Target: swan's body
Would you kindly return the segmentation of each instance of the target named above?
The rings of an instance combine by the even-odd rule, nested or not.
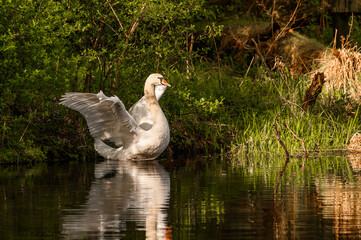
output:
[[[147,104],[146,106],[145,96],[144,96],[134,104],[128,111],[130,114],[134,119],[142,128],[146,130],[151,128],[153,124],[153,118],[148,109]],[[158,102],[160,98],[161,98],[167,87],[168,86],[162,85],[156,85],[155,88],[155,96]]]
[[[171,87],[160,74],[152,74],[146,79],[144,90],[144,97],[128,112],[117,96],[111,97],[105,96],[101,90],[98,94],[88,93],[67,93],[62,96],[61,104],[79,112],[84,116],[87,122],[90,133],[95,139],[94,146],[98,153],[105,158],[109,159],[126,160],[149,160],[157,158],[168,146],[170,139],[169,126],[166,118],[158,103],[154,87],[162,85]],[[104,143],[103,140],[108,140],[114,143],[118,148],[113,148]]]

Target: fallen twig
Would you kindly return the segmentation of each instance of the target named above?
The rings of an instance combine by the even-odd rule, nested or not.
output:
[[[292,135],[300,141],[302,142],[302,145],[304,153],[304,159],[303,159],[301,171],[303,171],[305,167],[305,165],[307,158],[308,155],[307,152],[305,145],[305,140],[297,136],[290,128],[288,124],[284,122],[285,123],[283,123],[286,128],[290,131]]]
[[[274,119],[273,124],[274,132],[276,136],[276,138],[280,144],[283,148],[285,153],[285,156],[288,160],[289,158],[289,153],[286,147],[280,138],[278,129],[276,123],[277,118],[279,117],[279,113],[277,113]]]
[[[249,65],[245,75],[244,78],[244,80],[247,76],[251,67],[255,57],[253,55],[253,57]],[[240,87],[244,81],[242,81],[242,83],[238,86]]]
[[[280,180],[280,179],[284,173],[289,162],[289,158],[287,158],[281,170],[278,174],[277,176],[275,185],[274,190],[274,198],[276,198],[276,195],[277,193]]]
[[[276,180],[274,191],[274,198],[276,198],[276,195],[277,193],[280,180],[280,179],[284,173],[285,170],[289,162],[289,153],[286,147],[280,138],[280,136],[276,123],[277,118],[279,117],[279,113],[277,113],[275,117],[273,122],[274,132],[278,141],[284,149],[286,160],[281,170],[278,174]],[[291,133],[295,138],[302,142],[302,145],[304,154],[304,158],[302,163],[302,167],[300,170],[300,172],[304,170],[305,169],[305,165],[308,155],[307,150],[305,144],[305,140],[299,137],[292,131],[287,123],[283,122],[283,124]]]
[[[279,132],[276,123],[276,121],[279,116],[279,113],[277,113],[274,119],[273,124],[274,132],[278,141],[283,148],[285,153],[286,160],[282,169],[278,174],[276,180],[274,191],[274,198],[276,198],[276,196],[279,184],[281,177],[283,174],[286,168],[289,161],[289,153],[286,147],[280,138]]]

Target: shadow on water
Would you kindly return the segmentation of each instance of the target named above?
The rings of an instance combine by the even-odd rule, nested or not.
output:
[[[30,168],[4,167],[0,168],[0,239],[243,239],[334,239],[357,238],[361,235],[361,176],[359,155],[353,156],[308,158],[303,172],[298,170],[302,167],[302,159],[290,158],[281,178],[278,173],[284,168],[284,162],[279,159],[250,159],[246,160],[226,159],[201,162],[191,158],[186,165],[174,167],[164,162],[120,162],[104,161],[96,164],[89,162],[76,163],[40,164]]]

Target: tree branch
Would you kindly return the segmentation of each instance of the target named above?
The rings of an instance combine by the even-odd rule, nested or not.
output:
[[[274,131],[276,138],[282,147],[285,153],[285,156],[288,160],[289,158],[289,153],[286,147],[280,138],[279,132],[276,124],[276,121],[279,116],[279,113],[277,113],[274,119],[273,124]]]
[[[305,163],[308,155],[307,152],[305,145],[305,140],[297,136],[290,128],[288,124],[284,122],[284,126],[288,129],[295,138],[302,142],[302,145],[304,153],[304,159],[303,159],[301,171],[303,171],[305,167]]]
[[[285,154],[286,160],[281,171],[278,174],[276,180],[274,191],[274,198],[276,198],[276,196],[280,180],[280,179],[284,173],[285,170],[288,164],[289,160],[289,154],[286,147],[280,138],[279,132],[277,128],[276,121],[279,116],[279,113],[277,113],[274,119],[273,124],[274,132],[276,137],[278,141],[281,145],[283,147]]]

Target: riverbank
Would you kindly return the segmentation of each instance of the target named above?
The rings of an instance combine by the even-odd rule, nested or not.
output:
[[[311,81],[310,73],[302,73],[305,69],[312,70],[307,63],[300,73],[294,73],[295,66],[289,66],[280,57],[275,60],[277,44],[288,39],[284,52],[295,44],[292,39],[310,44],[316,42],[303,36],[308,32],[314,35],[316,24],[312,21],[307,23],[300,34],[294,32],[292,27],[298,27],[296,22],[284,25],[294,17],[292,3],[284,14],[287,20],[275,19],[251,0],[247,5],[229,7],[200,0],[184,1],[177,3],[162,2],[141,4],[136,1],[116,1],[105,4],[96,2],[85,3],[76,1],[71,4],[49,0],[40,5],[32,2],[25,6],[22,2],[9,2],[3,6],[0,19],[4,24],[0,28],[2,34],[0,38],[0,66],[4,73],[1,77],[0,114],[0,164],[14,164],[47,161],[65,161],[98,158],[83,116],[58,104],[60,97],[66,92],[88,92],[97,93],[100,89],[107,95],[117,95],[128,108],[143,96],[143,86],[145,79],[150,73],[161,72],[172,86],[159,101],[169,122],[171,133],[171,142],[163,156],[176,156],[180,154],[225,155],[234,158],[242,158],[254,155],[278,156],[283,154],[283,149],[276,139],[274,132],[275,115],[280,137],[292,156],[303,152],[302,142],[295,138],[292,132],[304,141],[306,150],[321,151],[325,149],[345,149],[351,136],[360,129],[358,105],[354,86],[358,79],[358,68],[353,73],[353,85],[335,82],[319,95],[312,110],[306,113],[302,109],[302,100]],[[252,34],[234,35],[227,47],[222,45],[225,35],[230,34],[227,22],[237,26],[243,21],[253,23],[261,21],[266,23],[266,30]],[[357,47],[350,47],[354,55],[336,51],[339,55],[332,60],[338,63],[359,63],[344,60],[346,55],[351,60],[358,59]],[[326,28],[317,36],[329,44],[332,40],[331,27]],[[288,51],[287,59],[292,61],[295,51]],[[319,13],[314,13],[310,18],[316,19]],[[248,13],[240,19],[240,12]],[[237,27],[242,33],[245,27]],[[354,24],[355,32],[360,29]],[[248,44],[240,46],[240,41]],[[296,60],[298,65],[304,62]],[[335,90],[329,87],[335,85]]]
[[[286,72],[282,73],[265,70],[261,65],[252,67],[246,76],[242,76],[242,72],[237,72],[236,67],[226,64],[218,70],[213,64],[197,63],[189,75],[176,71],[166,74],[168,81],[173,85],[163,96],[160,103],[168,119],[171,131],[171,142],[164,156],[184,154],[201,154],[205,155],[222,154],[235,158],[248,158],[255,155],[278,156],[283,154],[283,150],[274,133],[274,117],[278,114],[277,125],[279,129],[281,138],[291,155],[302,154],[303,149],[302,142],[296,139],[284,124],[288,125],[291,130],[300,138],[305,139],[305,146],[308,151],[322,151],[328,149],[345,149],[351,136],[360,128],[360,118],[358,108],[344,97],[335,95],[321,94],[311,112],[305,113],[301,107],[303,96],[311,80],[307,75],[293,76]],[[62,161],[93,158],[98,157],[92,146],[93,141],[87,129],[85,121],[81,115],[73,111],[57,105],[58,98],[52,104],[53,112],[45,119],[35,118],[31,121],[23,139],[15,149],[2,149],[1,156],[1,163],[10,163],[40,161],[55,159]],[[28,136],[33,138],[29,141]]]
[[[291,155],[302,153],[303,149],[301,141],[297,140],[291,132],[286,128],[285,124],[300,138],[305,139],[305,146],[307,150],[345,149],[351,137],[360,127],[359,122],[360,117],[357,104],[353,104],[351,100],[340,94],[330,94],[324,93],[320,95],[313,109],[306,114],[301,107],[303,97],[311,81],[308,75],[293,76],[286,71],[284,73],[265,70],[260,64],[251,69],[249,75],[245,77],[234,71],[232,66],[227,66],[219,72],[214,68],[209,67],[208,71],[198,72],[195,76],[203,76],[187,82],[190,95],[176,100],[180,96],[179,92],[170,92],[169,95],[177,94],[177,97],[165,97],[164,102],[168,109],[178,109],[174,102],[184,102],[185,107],[181,110],[188,115],[180,113],[169,118],[173,134],[171,146],[183,150],[192,145],[192,151],[196,150],[206,153],[220,152],[227,153],[232,157],[259,154],[270,156],[283,154],[283,149],[276,139],[274,132],[274,125],[275,115],[280,114],[276,123],[280,132],[280,137],[287,147]],[[202,109],[203,104],[215,106]]]

